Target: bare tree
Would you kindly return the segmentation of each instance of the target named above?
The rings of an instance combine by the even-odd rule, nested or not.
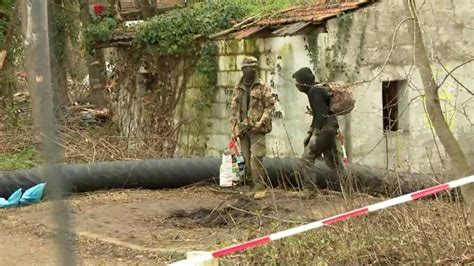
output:
[[[451,131],[447,122],[444,117],[440,102],[438,91],[439,87],[436,82],[430,66],[430,62],[428,56],[423,40],[423,35],[420,26],[415,0],[407,0],[407,4],[414,22],[411,29],[414,34],[415,48],[415,63],[420,73],[426,97],[425,98],[428,114],[436,133],[442,144],[450,159],[451,165],[457,176],[462,176],[467,174],[471,171],[465,155],[462,150],[458,142]],[[467,204],[469,211],[474,201],[474,185],[463,186],[462,192]],[[471,221],[474,217],[471,213],[470,217]]]
[[[53,74],[51,82],[53,90],[53,100],[55,108],[55,114],[59,116],[61,111],[65,108],[69,102],[67,87],[67,68],[68,61],[66,56],[67,42],[67,34],[66,30],[60,19],[64,14],[64,0],[48,0],[48,22],[50,26],[49,36],[51,69]]]

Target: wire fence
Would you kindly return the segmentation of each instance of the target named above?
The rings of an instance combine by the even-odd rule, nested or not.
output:
[[[61,180],[57,164],[62,161],[62,153],[59,145],[57,129],[57,123],[54,111],[53,97],[53,93],[51,81],[51,69],[48,18],[48,1],[25,0],[22,7],[25,41],[26,63],[28,82],[32,98],[32,107],[34,127],[41,140],[41,154],[45,162],[41,170],[44,179],[48,186],[53,203],[52,213],[54,222],[57,228],[56,241],[56,245],[60,259],[61,265],[75,265],[76,260],[73,251],[73,246],[72,241],[69,241],[68,234],[73,226],[69,209],[63,198],[66,190],[65,185]]]

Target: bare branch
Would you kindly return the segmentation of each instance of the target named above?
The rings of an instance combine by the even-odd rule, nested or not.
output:
[[[443,68],[447,73],[447,74],[441,83],[439,84],[437,89],[439,89],[442,85],[447,79],[450,76],[460,85],[467,91],[472,95],[474,96],[474,93],[471,91],[465,86],[455,77],[452,74],[455,70],[466,64],[471,62],[474,61],[474,58],[472,58],[468,60],[457,66],[450,71],[444,66],[438,57],[436,58],[438,62]]]

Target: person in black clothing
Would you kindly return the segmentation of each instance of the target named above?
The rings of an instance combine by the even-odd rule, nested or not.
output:
[[[296,82],[296,86],[299,91],[305,93],[308,97],[309,102],[313,118],[310,130],[304,142],[305,147],[302,157],[304,164],[309,168],[314,164],[315,159],[323,155],[326,163],[331,169],[335,170],[339,173],[345,173],[344,167],[338,153],[336,139],[338,133],[339,127],[336,115],[331,112],[329,108],[331,98],[325,85],[315,81],[315,77],[311,69],[305,67],[292,74]]]

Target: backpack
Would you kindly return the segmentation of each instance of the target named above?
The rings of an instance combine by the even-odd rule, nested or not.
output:
[[[343,81],[336,81],[334,82],[329,82],[325,84],[331,97],[331,101],[329,109],[333,114],[338,115],[344,115],[350,113],[353,109],[355,105],[355,100],[352,93],[350,89],[350,85]]]

